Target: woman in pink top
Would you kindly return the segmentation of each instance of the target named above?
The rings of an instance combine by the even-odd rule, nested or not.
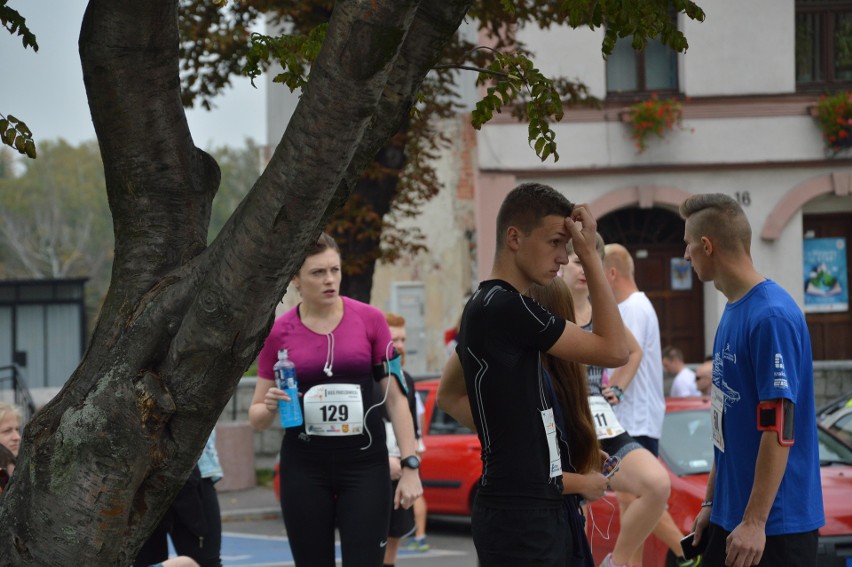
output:
[[[382,312],[371,306],[339,295],[341,264],[339,249],[331,237],[323,233],[292,280],[303,301],[276,320],[258,358],[258,379],[248,418],[256,430],[267,429],[278,416],[278,402],[290,398],[275,385],[273,369],[279,350],[285,349],[296,368],[304,424],[286,429],[282,443],[280,462],[281,506],[286,529],[296,565],[311,567],[335,567],[334,532],[339,529],[344,566],[380,566],[384,555],[391,505],[409,507],[422,493],[417,467],[415,435],[406,396],[397,379],[389,380],[383,364],[393,357],[391,335]],[[403,458],[403,472],[396,493],[392,495],[384,426],[375,405],[384,399]]]

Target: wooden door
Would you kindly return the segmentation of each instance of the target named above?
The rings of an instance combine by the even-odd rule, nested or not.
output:
[[[848,309],[842,312],[820,313],[806,313],[806,320],[810,331],[814,360],[848,360],[852,357],[852,315]],[[847,282],[852,282],[850,275],[850,266],[852,262],[849,252],[849,246],[852,242],[852,213],[839,213],[835,214],[823,214],[803,215],[803,229],[806,237],[817,238],[840,237],[846,240],[846,252]]]
[[[616,211],[601,218],[598,223],[599,231],[607,243],[620,243],[629,250],[634,259],[637,287],[647,294],[655,308],[660,324],[661,346],[672,345],[682,350],[686,363],[699,363],[705,358],[703,287],[690,266],[682,261],[684,251],[683,238],[684,223],[677,213],[661,208],[644,209],[630,208]]]
[[[680,245],[664,244],[650,244],[646,246],[627,245],[634,259],[637,287],[646,293],[654,306],[659,320],[661,332],[661,346],[673,345],[681,350],[687,363],[696,363],[704,360],[705,354],[703,323],[703,286],[688,263],[682,262],[684,247]]]

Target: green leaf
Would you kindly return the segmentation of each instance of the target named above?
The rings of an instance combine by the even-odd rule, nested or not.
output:
[[[26,139],[25,146],[24,150],[27,156],[32,159],[36,159],[37,155],[36,147],[34,141],[31,139]]]

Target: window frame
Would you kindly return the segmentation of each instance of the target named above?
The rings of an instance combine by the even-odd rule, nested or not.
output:
[[[838,13],[848,13],[852,18],[852,0],[829,0],[810,2],[804,2],[797,0],[795,4],[795,18],[794,39],[798,34],[798,20],[800,15],[805,14],[820,15],[820,40],[815,46],[818,50],[817,57],[823,70],[824,79],[817,81],[799,81],[797,69],[798,46],[794,45],[794,72],[797,92],[821,92],[842,90],[852,87],[852,79],[840,80],[835,79],[835,42],[834,31]]]
[[[628,102],[644,100],[654,94],[660,95],[665,98],[676,97],[681,94],[680,83],[680,67],[679,54],[669,46],[664,44],[656,38],[652,38],[648,41],[657,41],[674,56],[675,70],[675,84],[674,88],[656,89],[647,89],[647,74],[646,55],[647,49],[637,50],[633,49],[634,55],[634,63],[636,71],[636,89],[627,91],[609,91],[608,76],[605,76],[607,89],[606,96],[607,100]],[[619,41],[632,41],[632,35],[625,38],[619,38]],[[609,58],[606,63],[609,65]]]

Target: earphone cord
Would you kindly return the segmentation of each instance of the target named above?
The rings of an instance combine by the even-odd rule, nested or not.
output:
[[[372,444],[372,435],[367,426],[367,417],[373,409],[385,403],[387,399],[392,377],[388,375],[387,386],[386,384],[384,395],[381,401],[369,407],[364,415],[364,429],[367,433],[369,441],[367,445],[361,448],[361,450],[367,450]],[[392,349],[393,343],[391,341],[386,348],[386,362],[389,362],[389,348]]]
[[[331,377],[333,374],[334,352],[334,337],[333,333],[329,333],[326,335],[327,341],[327,356],[323,371],[327,375],[325,376]]]
[[[606,526],[606,534],[597,526],[593,515],[591,503],[588,504],[586,508],[588,513],[589,519],[592,527],[591,534],[589,538],[589,544],[591,549],[594,550],[594,546],[593,542],[595,533],[596,532],[605,540],[610,541],[610,528],[615,515],[615,506],[607,500],[603,500],[612,508],[612,513]]]

